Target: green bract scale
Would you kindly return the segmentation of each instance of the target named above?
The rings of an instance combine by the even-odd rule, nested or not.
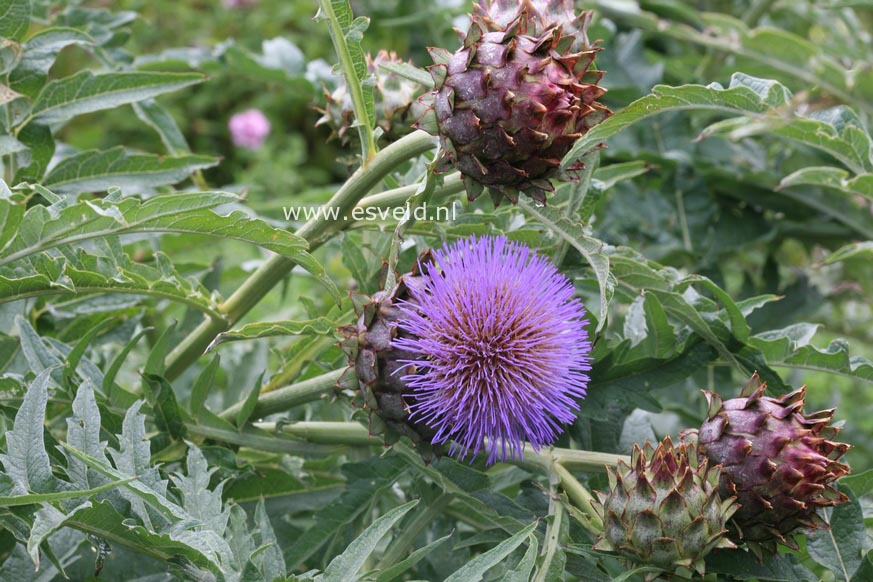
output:
[[[704,557],[715,548],[735,548],[734,544],[726,537],[726,522],[736,510],[734,497],[723,498],[718,494],[719,468],[709,466],[705,460],[698,464],[695,446],[682,443],[676,447],[668,436],[655,449],[648,441],[643,448],[634,445],[630,466],[620,461],[615,471],[608,470],[609,491],[598,493],[600,504],[597,508],[604,522],[604,530],[598,539],[595,549],[615,552],[635,563],[660,568],[660,572],[646,574],[646,580],[652,580],[664,573],[671,573],[683,567],[704,574]]]
[[[496,206],[506,198],[515,204],[521,191],[540,203],[545,202],[547,192],[555,190],[550,180],[560,175],[560,162],[576,140],[612,113],[596,100],[606,92],[598,85],[603,73],[592,68],[597,48],[589,43],[585,33],[592,13],[573,14],[572,0],[480,0],[462,46],[455,54],[443,49],[429,49],[435,64],[428,68],[435,82],[435,90],[422,99],[432,107],[419,122],[419,127],[439,136],[443,147],[442,169],[453,167],[461,171],[470,201],[476,199],[487,187]],[[572,178],[583,166],[578,163],[567,168],[566,176]]]
[[[820,508],[845,503],[849,498],[831,486],[835,481],[849,472],[849,467],[837,460],[849,449],[849,445],[833,441],[840,429],[830,425],[834,409],[803,415],[805,387],[776,398],[765,396],[766,385],[755,374],[738,397],[725,401],[715,393],[705,392],[709,405],[708,419],[701,427],[698,434],[699,452],[702,458],[723,465],[720,487],[722,495],[736,495],[740,507],[730,524],[730,536],[734,541],[746,543],[760,557],[765,550],[774,554],[778,542],[796,548],[792,535],[802,529],[827,527],[817,512]]]

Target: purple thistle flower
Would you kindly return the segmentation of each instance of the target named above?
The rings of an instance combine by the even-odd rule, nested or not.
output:
[[[250,109],[236,114],[231,117],[228,124],[234,145],[248,149],[255,150],[260,149],[271,130],[271,124],[264,114],[259,109]]]
[[[477,455],[487,437],[488,464],[509,458],[521,458],[525,439],[535,448],[553,443],[562,429],[560,425],[575,420],[576,400],[586,395],[591,345],[586,331],[585,308],[574,295],[573,284],[548,261],[525,246],[502,237],[472,237],[433,253],[434,263],[424,266],[423,283],[410,288],[411,300],[401,304],[398,325],[403,334],[392,342],[392,347],[414,354],[416,359],[400,360],[415,366],[402,368],[408,373],[401,378],[411,388],[410,417],[436,430],[434,445],[452,440],[449,452],[463,458]]]

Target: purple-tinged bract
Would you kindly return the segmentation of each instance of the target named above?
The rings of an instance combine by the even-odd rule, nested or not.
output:
[[[840,429],[830,424],[834,409],[804,415],[805,387],[777,398],[764,395],[766,387],[756,373],[737,398],[724,400],[716,393],[705,392],[709,406],[708,418],[698,431],[699,453],[712,463],[722,465],[720,489],[723,495],[736,495],[740,507],[730,524],[730,536],[735,542],[747,544],[760,558],[766,553],[776,553],[778,543],[795,548],[794,536],[804,530],[828,527],[819,514],[821,508],[848,502],[848,497],[834,487],[835,481],[849,473],[850,468],[839,460],[850,447],[846,444],[834,441]]]
[[[412,391],[408,400],[412,419],[434,429],[433,444],[451,441],[450,452],[462,458],[477,454],[485,442],[489,462],[521,457],[524,440],[535,448],[553,443],[562,430],[560,424],[574,421],[577,400],[585,396],[591,346],[586,330],[585,308],[574,296],[573,285],[547,259],[532,252],[529,248],[501,237],[473,237],[433,253],[433,262],[424,266],[421,284],[409,289],[411,298],[399,304],[402,314],[397,321],[400,332],[392,344],[394,348],[413,355],[406,368],[398,372]]]
[[[419,120],[418,127],[440,137],[443,153],[438,169],[456,168],[461,174],[470,200],[477,198],[487,188],[496,206],[506,199],[516,204],[520,191],[543,204],[554,189],[553,178],[576,178],[583,165],[579,161],[562,169],[560,163],[579,138],[612,113],[597,101],[606,91],[598,85],[603,73],[593,66],[598,47],[588,41],[586,32],[591,16],[590,11],[575,15],[572,0],[478,0],[462,46],[454,54],[442,48],[429,49],[435,63],[428,68],[435,83],[433,91],[421,98],[422,103],[432,108]]]

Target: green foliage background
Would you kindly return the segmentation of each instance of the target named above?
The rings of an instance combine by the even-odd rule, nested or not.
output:
[[[360,42],[364,53],[386,48],[424,68],[429,45],[455,49],[467,4],[418,0],[263,0],[248,8],[229,8],[217,0],[84,2],[0,0],[0,430],[0,580],[396,580],[641,580],[644,574],[592,549],[591,524],[578,509],[587,490],[605,487],[602,465],[628,453],[632,444],[699,425],[705,413],[701,387],[732,397],[755,370],[776,394],[806,384],[809,410],[836,407],[853,474],[842,485],[853,501],[827,514],[833,529],[808,535],[799,552],[785,552],[764,564],[741,552],[715,552],[706,563],[712,580],[872,580],[869,526],[873,485],[873,178],[873,4],[865,1],[579,1],[596,14],[589,37],[601,40],[606,102],[617,114],[579,141],[568,163],[603,141],[609,148],[587,155],[582,183],[562,185],[546,208],[466,203],[455,176],[428,178],[431,141],[412,133],[395,149],[364,124],[378,151],[358,174],[360,146],[326,141],[329,130],[315,126],[327,78],[312,75],[338,61],[329,30],[351,14],[371,18]],[[420,250],[475,233],[504,233],[546,252],[575,283],[591,313],[597,341],[590,393],[554,456],[531,454],[521,464],[465,465],[446,458],[427,465],[404,440],[388,448],[367,436],[366,419],[340,375],[346,359],[336,344],[335,328],[354,319],[346,290],[376,291],[383,259],[408,269]],[[381,192],[397,207],[407,201],[456,206],[457,219],[447,222],[288,223],[282,207],[307,204],[372,205]],[[263,149],[235,149],[226,124],[231,115],[249,108],[262,109],[273,126]],[[353,50],[364,21],[342,30]],[[319,3],[337,17],[313,21]]]

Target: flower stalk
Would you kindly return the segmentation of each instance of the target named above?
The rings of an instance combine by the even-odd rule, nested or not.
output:
[[[286,410],[305,403],[317,400],[326,394],[333,392],[337,387],[337,383],[342,375],[344,370],[337,370],[262,394],[258,398],[252,417],[257,418]],[[235,419],[245,402],[241,401],[228,408],[219,415],[223,418],[229,420]]]

